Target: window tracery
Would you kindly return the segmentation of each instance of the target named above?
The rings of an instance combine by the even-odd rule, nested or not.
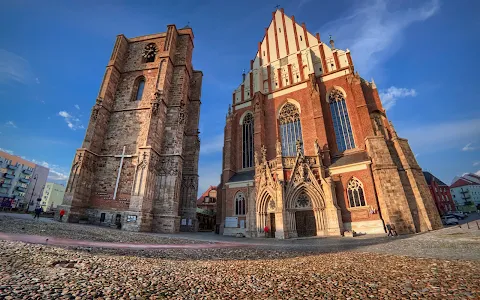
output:
[[[282,152],[282,156],[296,156],[297,150],[296,148],[297,142],[301,142],[301,150],[303,154],[303,145],[302,132],[300,120],[300,113],[298,108],[292,103],[286,103],[282,108],[279,115],[280,131],[281,136]]]
[[[246,211],[245,206],[245,197],[243,193],[242,192],[238,192],[235,197],[235,215],[245,215]]]
[[[252,113],[247,113],[243,119],[242,130],[242,146],[243,160],[242,164],[243,168],[248,168],[253,167],[254,161],[253,153],[254,151],[254,119]]]
[[[346,151],[344,150],[355,148],[352,130],[344,95],[341,91],[337,89],[333,89],[330,93],[328,98],[330,105],[330,107],[335,134],[338,150],[341,152]]]
[[[365,196],[364,195],[363,184],[356,178],[352,178],[349,182],[347,187],[348,197],[350,205],[350,207],[357,207],[366,206]]]

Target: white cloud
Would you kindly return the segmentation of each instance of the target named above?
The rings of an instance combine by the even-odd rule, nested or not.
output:
[[[39,161],[35,159],[31,159],[32,162],[38,165],[45,166],[43,167],[49,168],[49,174],[47,180],[52,181],[66,181],[68,178],[69,173],[65,169],[65,168],[58,166],[59,165],[49,163],[45,161]]]
[[[380,91],[379,94],[381,100],[384,108],[387,110],[394,106],[395,105],[397,100],[401,98],[410,97],[414,97],[417,95],[416,90],[412,89],[402,88],[398,88],[394,86],[392,86],[388,88],[388,89]]]
[[[17,128],[18,128],[14,122],[12,121],[7,121],[5,124],[6,127]]]
[[[0,82],[2,83],[15,82],[23,84],[28,84],[33,83],[36,79],[29,63],[27,60],[16,54],[5,50],[0,48]]]
[[[63,117],[69,128],[73,130],[82,129],[84,128],[83,124],[81,123],[80,119],[75,116],[72,115],[65,111],[61,111],[57,114],[62,117]]]
[[[36,83],[39,84],[40,84],[40,81],[38,77],[36,77],[35,80]]]
[[[480,161],[476,161],[478,162],[474,162],[473,165],[473,166],[477,166],[480,165]]]
[[[472,151],[477,149],[477,148],[472,146],[472,143],[469,143],[463,147],[462,150],[463,151]]]
[[[10,154],[13,155],[13,151],[12,150],[8,150],[6,149],[0,148],[0,151],[2,151]]]
[[[464,120],[445,122],[441,123],[437,122],[429,124],[409,124],[408,127],[402,128],[398,125],[397,130],[399,136],[408,139],[412,147],[415,152],[421,152],[423,154],[445,149],[458,149],[463,144],[467,143],[472,140],[480,140],[480,119],[472,119],[468,120]]]
[[[75,104],[74,107],[78,110],[80,110],[80,108],[78,104]]]
[[[480,176],[480,170],[476,172],[475,171],[475,175]]]
[[[327,34],[332,34],[338,45],[343,46],[348,46],[352,51],[353,60],[357,69],[364,75],[370,75],[369,72],[375,69],[377,65],[385,61],[393,55],[401,46],[404,30],[414,23],[424,21],[436,14],[439,11],[440,5],[438,0],[434,0],[426,2],[421,2],[421,5],[414,8],[402,9],[392,9],[393,5],[399,6],[397,2],[377,0],[355,2],[357,6],[342,17],[326,24],[318,31]]]
[[[208,137],[203,140],[200,145],[200,150],[201,154],[210,154],[215,153],[222,152],[223,146],[224,141],[223,134],[219,135],[213,136],[212,137]]]

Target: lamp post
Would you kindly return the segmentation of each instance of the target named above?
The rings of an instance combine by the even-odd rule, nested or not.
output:
[[[33,178],[35,181],[31,196],[31,197],[28,203],[27,202],[26,213],[28,213],[29,209],[30,203],[32,203],[32,201],[34,194],[35,189],[38,177],[38,174],[35,174],[33,177]]]

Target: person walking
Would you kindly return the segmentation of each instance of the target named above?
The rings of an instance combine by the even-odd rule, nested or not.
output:
[[[394,224],[391,224],[391,228],[392,236],[398,236],[398,233],[396,232],[396,228]]]
[[[386,226],[388,233],[387,237],[388,236],[393,236],[392,229],[391,225],[389,224],[386,225]]]
[[[41,207],[37,207],[36,206],[35,211],[34,219],[39,219],[42,208]]]
[[[62,208],[59,214],[60,218],[60,222],[62,222],[63,217],[65,213],[65,210],[63,209]]]
[[[267,225],[264,227],[264,232],[266,237],[269,237],[269,229]]]

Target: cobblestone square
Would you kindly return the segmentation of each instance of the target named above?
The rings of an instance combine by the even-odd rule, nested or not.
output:
[[[83,225],[27,220],[0,215],[0,232],[4,234],[42,235],[46,238],[84,239],[90,235],[90,241],[186,245],[184,249],[122,249],[113,247],[59,246],[26,243],[17,241],[0,241],[0,299],[161,299],[167,298],[184,299],[389,299],[412,298],[473,299],[480,297],[479,253],[480,241],[476,231],[456,227],[436,232],[395,239],[381,237],[337,238],[278,241],[271,239],[226,239],[210,234],[184,234],[174,238],[170,235],[133,233],[106,228]],[[236,244],[236,247],[202,249],[203,245],[220,242]],[[469,256],[465,252],[475,254]]]

